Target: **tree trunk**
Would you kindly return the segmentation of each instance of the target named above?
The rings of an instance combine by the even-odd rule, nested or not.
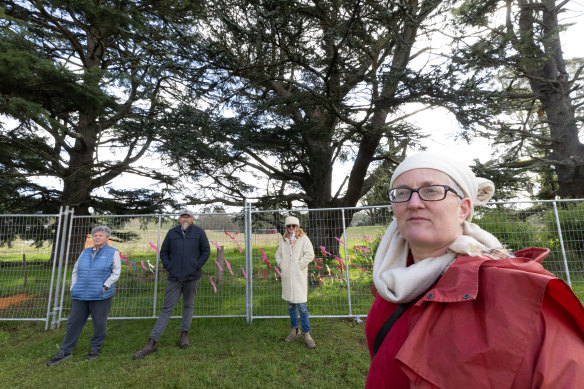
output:
[[[310,212],[308,226],[306,231],[314,247],[315,252],[318,256],[322,256],[321,249],[321,245],[328,252],[339,257],[344,256],[344,244],[348,244],[347,239],[343,234],[343,223],[341,210],[324,210]],[[345,209],[344,213],[345,221],[345,227],[348,228],[353,215],[356,211]]]
[[[552,144],[552,159],[559,162],[554,166],[557,175],[560,197],[565,198],[580,198],[584,197],[584,147],[578,138],[578,130],[571,104],[570,96],[565,93],[560,94],[551,95],[549,99],[541,99],[549,122],[550,131],[554,141]]]
[[[76,140],[74,146],[69,152],[70,159],[68,168],[63,179],[63,190],[61,199],[63,206],[67,205],[74,210],[74,216],[88,216],[91,199],[91,193],[93,189],[92,182],[95,161],[94,160],[95,151],[97,146],[98,130],[94,123],[94,119],[81,113],[80,118],[80,126],[84,127],[77,130],[80,135]],[[88,234],[87,228],[92,226],[84,226],[77,228],[73,227],[72,231],[69,231],[71,244],[69,254],[70,263],[76,260],[77,256],[84,248],[86,235]]]
[[[552,151],[551,156],[558,181],[560,197],[584,198],[584,146],[579,140],[574,108],[570,95],[571,85],[563,56],[559,34],[558,14],[560,10],[556,5],[556,0],[543,0],[539,5],[523,0],[518,3],[520,7],[519,24],[519,40],[513,45],[521,53],[522,65],[527,76],[532,90],[542,104],[553,141],[551,145]],[[539,28],[543,29],[541,38],[534,35]],[[542,16],[540,21],[535,16],[535,12],[541,12]],[[534,60],[534,56],[545,59],[543,61]],[[541,53],[540,43],[544,47]]]

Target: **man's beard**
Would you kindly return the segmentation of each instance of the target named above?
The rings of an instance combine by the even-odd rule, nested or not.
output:
[[[185,231],[190,227],[191,223],[186,222],[182,222],[184,223],[181,223],[181,227],[183,231]]]

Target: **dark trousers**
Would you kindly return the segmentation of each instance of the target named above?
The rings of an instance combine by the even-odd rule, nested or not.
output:
[[[196,293],[199,280],[181,281],[171,281],[169,280],[165,291],[165,295],[162,309],[150,336],[153,340],[158,341],[168,323],[173,310],[179,300],[181,293],[183,296],[183,307],[181,327],[181,331],[189,331],[191,326],[194,307],[194,300]]]
[[[71,311],[66,324],[66,335],[60,350],[67,354],[71,353],[76,345],[80,335],[89,315],[91,315],[94,327],[94,331],[90,341],[92,351],[100,351],[105,340],[107,331],[107,321],[113,297],[103,300],[80,300],[72,299],[72,304]]]

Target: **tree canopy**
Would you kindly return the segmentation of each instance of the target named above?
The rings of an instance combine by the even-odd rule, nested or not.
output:
[[[532,1],[523,0],[511,1],[483,1],[467,0],[456,10],[458,30],[466,33],[473,31],[472,38],[457,40],[458,49],[452,57],[469,75],[484,77],[486,73],[490,76],[487,83],[478,83],[480,90],[497,97],[484,107],[489,108],[490,119],[477,134],[492,140],[502,151],[497,169],[510,171],[516,175],[525,172],[536,173],[540,184],[539,197],[552,198],[556,196],[579,198],[584,197],[584,145],[581,140],[584,117],[583,105],[584,101],[583,82],[584,59],[580,57],[566,62],[562,51],[561,34],[568,26],[559,22],[571,2],[550,0]]]
[[[410,63],[426,49],[418,41],[436,27],[439,7],[447,7],[448,1],[293,1],[285,2],[228,0],[208,1],[194,28],[192,56],[202,64],[194,84],[192,100],[205,101],[204,105],[195,106],[187,102],[170,114],[167,123],[173,123],[161,131],[169,140],[159,149],[172,160],[179,160],[184,171],[204,172],[209,178],[192,201],[239,203],[246,197],[256,198],[260,207],[291,207],[294,202],[313,208],[322,207],[353,206],[370,190],[376,178],[375,170],[389,170],[404,157],[406,150],[417,145],[421,137],[417,129],[404,120],[410,113],[404,110],[405,104],[413,102],[446,106],[458,112],[462,106],[458,100],[461,91],[473,87],[462,80],[454,88],[436,89],[444,75],[437,66],[418,71]],[[345,162],[352,167],[340,186],[332,187],[336,164]],[[264,181],[268,185],[257,188]]]
[[[300,203],[311,208],[352,207],[361,200],[370,204],[383,203],[390,172],[412,150],[421,148],[424,134],[406,119],[418,113],[412,106],[445,108],[456,116],[464,137],[482,136],[504,147],[499,161],[476,165],[477,170],[506,186],[505,197],[515,193],[520,173],[536,172],[541,179],[540,196],[584,197],[584,151],[579,136],[582,126],[582,61],[564,61],[561,49],[561,13],[568,2],[543,1],[351,0],[273,1],[269,0],[151,1],[0,1],[0,113],[15,120],[15,124],[3,123],[0,129],[0,179],[4,211],[55,211],[59,204],[74,206],[77,214],[88,214],[90,206],[98,212],[134,213],[151,212],[169,203],[176,192],[189,193],[188,203],[240,205],[246,197],[262,208],[292,208]],[[154,179],[162,185],[155,189],[115,190],[108,185],[124,172]],[[451,33],[453,52],[434,51],[432,38],[445,32]],[[146,162],[159,157],[168,168],[157,169]],[[349,167],[348,174],[339,173],[339,166]],[[189,177],[196,183],[187,185],[182,178]]]
[[[3,1],[0,10],[0,113],[15,120],[16,124],[4,123],[0,131],[0,148],[10,157],[0,160],[3,181],[10,181],[18,194],[29,199],[29,211],[56,210],[58,203],[75,207],[77,214],[86,215],[91,206],[99,212],[146,212],[158,209],[170,200],[164,187],[153,190],[110,191],[108,196],[100,197],[94,190],[104,187],[123,172],[149,177],[170,186],[176,177],[135,163],[147,156],[156,137],[154,130],[165,109],[173,98],[181,68],[170,53],[176,49],[177,35],[165,18],[180,20],[180,3],[168,1]],[[54,185],[39,185],[38,177],[47,177]]]

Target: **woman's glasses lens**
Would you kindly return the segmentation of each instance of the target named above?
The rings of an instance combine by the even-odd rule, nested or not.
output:
[[[443,185],[431,185],[418,188],[400,188],[390,189],[388,194],[389,194],[390,201],[396,203],[409,201],[413,193],[413,192],[417,192],[420,198],[425,201],[438,201],[443,200],[446,196],[447,191],[452,191],[456,194],[450,187]]]

